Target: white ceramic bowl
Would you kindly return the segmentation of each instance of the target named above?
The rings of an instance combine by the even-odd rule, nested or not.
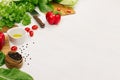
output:
[[[25,42],[27,35],[26,31],[22,28],[20,27],[14,27],[16,28],[12,28],[7,31],[8,37],[9,37],[9,41],[15,45],[21,45]],[[21,37],[16,37],[12,36],[14,35],[17,34],[21,35]]]

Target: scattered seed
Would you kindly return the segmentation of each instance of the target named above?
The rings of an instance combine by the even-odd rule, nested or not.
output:
[[[26,64],[29,65],[29,63]]]
[[[32,58],[31,58],[29,53],[25,52],[25,50],[29,47],[29,43],[25,43],[27,44],[21,46],[20,48],[19,46],[19,50],[20,52],[23,56],[22,55],[24,62],[28,65],[30,65],[30,60],[32,60]],[[35,44],[34,40],[32,43],[33,44]]]
[[[26,62],[26,58],[24,61]]]
[[[24,47],[24,45],[21,46]]]
[[[35,44],[35,42],[32,43]]]
[[[31,61],[31,58],[30,59]]]
[[[28,54],[26,57],[28,57],[30,55]]]

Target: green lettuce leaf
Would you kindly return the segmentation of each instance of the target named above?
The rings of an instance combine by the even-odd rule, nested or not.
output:
[[[53,8],[51,4],[49,3],[47,4],[39,4],[39,6],[38,6],[40,10],[40,11],[44,12],[53,11]]]
[[[69,6],[73,6],[79,1],[77,0],[56,0],[58,3]]]
[[[12,69],[8,69],[0,68],[0,80],[33,80],[32,76],[31,76],[28,74],[24,72],[19,70],[19,69],[14,68]]]
[[[0,65],[1,67],[4,63],[5,65],[5,56],[3,52],[0,52]]]
[[[42,13],[43,12],[53,11],[53,7],[50,2],[53,0],[38,0],[38,7]]]

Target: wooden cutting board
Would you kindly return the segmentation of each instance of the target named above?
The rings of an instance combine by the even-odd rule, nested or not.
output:
[[[75,10],[71,7],[60,4],[56,3],[52,3],[54,10],[55,11],[56,11],[60,12],[62,16],[68,15],[75,14]]]
[[[9,40],[7,34],[5,34],[5,44],[2,49],[1,51],[5,54],[6,54],[10,51],[10,47]],[[2,32],[6,33],[7,31],[7,30],[11,29],[7,27],[3,27],[0,31],[1,32]],[[15,27],[17,27],[17,25],[12,26]]]
[[[5,54],[7,54],[10,50],[10,46],[9,42],[8,37],[9,36],[5,35],[5,44],[2,49],[1,51]]]

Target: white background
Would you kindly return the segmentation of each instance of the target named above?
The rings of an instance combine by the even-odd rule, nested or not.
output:
[[[120,80],[120,0],[79,0],[78,4],[75,7],[76,14],[62,17],[60,24],[56,26],[50,26],[46,21],[44,16],[41,16],[46,25],[46,28],[35,31],[35,35],[31,41],[35,41],[35,44],[30,46],[29,47],[27,52],[29,52],[32,59],[29,66],[25,63],[21,69],[22,70],[32,75],[35,80]],[[30,25],[36,24],[33,20],[33,22],[34,23]]]

